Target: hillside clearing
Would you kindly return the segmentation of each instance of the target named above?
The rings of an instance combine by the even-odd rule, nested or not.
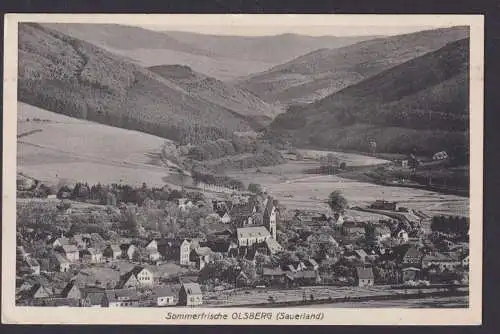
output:
[[[73,181],[86,181],[90,183],[119,183],[140,184],[144,182],[153,185],[164,185],[163,177],[169,174],[167,169],[163,167],[158,157],[164,144],[168,141],[162,138],[134,131],[122,129],[77,119],[57,114],[22,103],[18,103],[18,134],[35,129],[43,130],[21,138],[17,143],[17,157],[18,171],[47,182],[57,182],[57,179],[65,179]],[[41,121],[32,121],[37,118]]]

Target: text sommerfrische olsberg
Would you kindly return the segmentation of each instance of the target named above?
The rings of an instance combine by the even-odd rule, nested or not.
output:
[[[191,320],[195,321],[212,320],[229,320],[233,321],[244,320],[254,320],[258,321],[263,320],[289,320],[293,321],[302,320],[324,320],[324,312],[206,312],[182,313],[168,312],[164,319],[169,320]]]

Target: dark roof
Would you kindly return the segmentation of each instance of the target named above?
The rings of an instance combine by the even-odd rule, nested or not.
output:
[[[39,306],[60,307],[66,306],[71,307],[78,307],[79,305],[79,300],[67,298],[49,298],[47,299],[43,299],[43,301],[34,301],[34,306]]]
[[[246,203],[247,204],[235,205],[234,205],[230,213],[230,217],[236,218],[240,217],[247,218],[253,215],[253,210],[254,206],[250,204]]]
[[[105,292],[103,291],[93,291],[86,293],[85,298],[91,305],[101,305],[102,303],[102,301],[105,296]]]
[[[317,276],[317,275],[316,271],[309,270],[307,271],[298,271],[292,274],[295,279],[306,278],[316,278]]]
[[[264,268],[263,271],[263,276],[279,276],[284,274],[285,272],[280,268]]]
[[[372,268],[368,268],[358,267],[356,269],[357,278],[360,279],[373,279],[374,277],[374,276]]]
[[[28,298],[33,298],[37,291],[41,289],[45,289],[49,294],[52,294],[51,291],[39,283],[35,283],[31,288],[25,291],[24,291],[23,295]]]
[[[137,299],[139,298],[139,294],[137,290],[134,288],[130,288],[132,289],[122,289],[106,290],[105,293],[108,300],[110,302],[116,301],[119,298]]]
[[[265,206],[264,213],[264,219],[268,219],[272,211],[272,209],[274,206],[274,202],[273,198],[269,196],[267,199],[266,208]]]
[[[68,294],[75,285],[76,284],[75,280],[71,280],[64,288],[61,292],[61,296],[66,299]],[[78,286],[77,287],[78,289]]]
[[[177,296],[178,292],[174,287],[165,285],[163,286],[157,286],[152,289],[152,294],[159,297],[166,296]]]
[[[193,295],[202,294],[201,289],[198,283],[182,283],[182,286],[186,293],[186,294],[191,295]]]
[[[414,247],[409,247],[404,256],[407,257],[420,257],[421,255],[421,253]]]
[[[29,257],[26,259],[26,263],[31,267],[38,266],[40,266],[39,262],[36,259]]]

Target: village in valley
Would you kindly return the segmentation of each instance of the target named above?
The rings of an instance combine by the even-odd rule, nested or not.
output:
[[[45,198],[18,198],[16,288],[18,305],[44,306],[115,307],[233,306],[256,305],[262,306],[318,304],[352,301],[422,298],[433,296],[463,296],[468,291],[468,220],[460,217],[430,216],[420,211],[400,206],[395,202],[377,200],[365,207],[351,207],[339,191],[333,191],[325,201],[331,209],[328,215],[285,207],[257,184],[248,185],[249,191],[203,192],[161,188],[108,186],[80,184],[62,186],[56,194],[48,195],[51,189],[45,190]],[[385,218],[376,222],[348,221],[344,215],[346,209],[372,213]],[[19,178],[18,189],[41,188],[27,178]]]
[[[341,35],[331,19],[319,36],[317,26],[273,25],[265,35],[255,35],[255,25],[244,25],[237,36],[217,34],[233,32],[221,22],[211,36],[209,26],[194,26],[185,31],[170,31],[174,26],[144,26],[138,25],[67,21],[56,23],[28,21],[17,24],[17,108],[8,111],[17,116],[16,188],[16,220],[16,240],[15,297],[17,306],[56,307],[324,307],[467,308],[469,304],[470,155],[469,110],[469,26],[385,27],[379,35],[371,25],[342,28],[349,34]]]

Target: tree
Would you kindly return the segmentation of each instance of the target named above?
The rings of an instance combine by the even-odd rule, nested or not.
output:
[[[136,214],[132,208],[128,207],[127,207],[122,214],[122,221],[124,228],[125,228],[130,231],[133,235],[137,235],[138,231],[138,226]]]
[[[365,225],[365,240],[368,245],[373,246],[376,242],[376,227],[373,223],[369,223]]]
[[[327,203],[333,212],[339,213],[343,213],[346,208],[347,208],[348,203],[344,196],[342,195],[340,191],[336,190],[329,195]]]
[[[253,192],[251,193],[261,194],[262,192],[262,190],[261,185],[254,183],[250,183],[248,186],[248,191]]]

